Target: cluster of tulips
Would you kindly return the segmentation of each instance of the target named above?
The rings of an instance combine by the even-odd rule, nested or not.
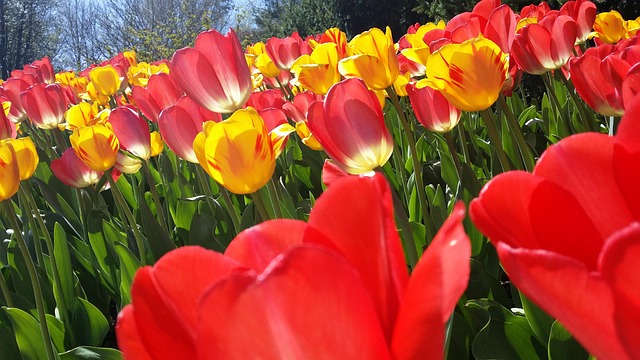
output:
[[[639,359],[640,283],[635,267],[640,250],[640,18],[625,20],[615,11],[598,13],[592,1],[571,0],[555,11],[544,2],[515,12],[498,0],[481,0],[474,8],[447,21],[413,26],[395,42],[390,30],[372,29],[350,39],[337,28],[303,39],[297,33],[242,48],[236,33],[201,32],[192,48],[178,50],[170,61],[138,62],[132,50],[80,71],[55,72],[48,58],[30,63],[0,84],[0,238],[8,239],[0,246],[0,356],[14,359],[202,359],[237,358],[374,359],[563,358]],[[538,97],[522,85],[540,78],[546,91]]]

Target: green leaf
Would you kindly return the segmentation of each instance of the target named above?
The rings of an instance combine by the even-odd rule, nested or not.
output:
[[[119,281],[121,301],[119,305],[122,307],[130,302],[130,294],[132,281],[137,269],[142,266],[138,259],[124,244],[116,243],[115,246],[115,251],[119,259],[119,273],[120,283]]]
[[[103,348],[95,347],[84,346],[80,347],[77,347],[64,353],[59,354],[61,360],[122,360],[123,358],[121,352],[117,350],[109,348]]]
[[[79,344],[84,344],[92,346],[96,346],[101,345],[109,329],[109,324],[102,312],[92,304],[86,300],[78,297],[79,302],[76,303],[76,306],[73,310],[71,325],[75,336],[76,342]]]
[[[558,321],[555,321],[551,328],[548,346],[548,355],[550,360],[585,360],[589,359],[589,354],[572,336]]]
[[[133,193],[133,189],[130,183],[127,181],[126,176],[120,176],[117,181],[116,185],[131,208],[138,209],[138,202],[135,197]]]
[[[145,235],[151,252],[156,260],[166,253],[176,248],[171,239],[166,229],[158,223],[158,221],[149,208],[146,201],[140,201],[140,213],[143,227],[145,231]]]
[[[448,360],[469,360],[469,341],[471,329],[470,329],[468,324],[462,316],[456,312],[453,312],[451,321],[452,321],[450,333],[448,340],[446,358]]]
[[[10,319],[6,316],[4,312],[0,311],[0,354],[2,354],[3,358],[10,359],[21,359],[20,351],[16,342],[16,338],[14,332],[12,331]]]
[[[24,360],[43,360],[47,359],[45,346],[38,321],[31,315],[18,308],[4,308],[4,310],[11,322],[16,341],[21,355]]]
[[[540,342],[545,343],[549,342],[549,336],[554,320],[553,318],[533,303],[520,291],[520,297],[525,315],[532,329]]]
[[[471,273],[469,283],[465,293],[469,299],[474,299],[485,298],[496,301],[504,306],[510,306],[510,300],[505,289],[502,286],[499,280],[483,269],[482,264],[475,259],[471,259]]]
[[[66,313],[75,306],[74,283],[74,279],[71,261],[66,234],[60,223],[55,223],[54,228],[54,255],[60,280],[60,285],[62,293],[58,294],[54,286],[54,296],[59,307],[61,306],[60,297],[63,297],[65,303],[68,309],[61,309],[62,312]]]
[[[65,336],[65,331],[64,324],[58,319],[54,315],[46,314],[47,323],[50,336],[55,348],[59,353],[65,350],[64,342]]]
[[[195,215],[193,218],[189,235],[189,243],[192,245],[198,245],[203,247],[221,252],[224,251],[224,246],[216,241],[214,237],[214,231],[216,224],[216,220],[208,215],[200,213]]]
[[[485,311],[489,316],[489,321],[476,336],[472,344],[472,350],[473,354],[476,359],[506,359],[510,360],[521,359],[545,359],[547,351],[545,347],[536,338],[526,319],[522,316],[516,315],[495,301],[484,300],[471,300],[466,305],[470,311]]]
[[[111,249],[109,248],[109,244],[103,233],[103,222],[106,223],[107,216],[101,211],[91,210],[88,216],[88,235],[91,248],[100,268],[103,278],[110,289],[115,293],[116,274],[115,259]]]

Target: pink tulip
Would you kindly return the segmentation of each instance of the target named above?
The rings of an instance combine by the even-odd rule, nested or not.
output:
[[[243,50],[236,34],[232,29],[224,36],[213,29],[197,35],[194,48],[185,48],[177,51],[171,61],[171,67],[172,75],[188,96],[200,105],[212,111],[220,113],[230,113],[244,106],[252,91],[252,83],[250,71],[245,59]]]
[[[198,160],[193,149],[193,143],[195,138],[198,133],[203,131],[202,124],[207,121],[221,122],[222,118],[220,114],[208,111],[197,104],[187,96],[182,96],[175,105],[170,106],[161,112],[158,121],[159,130],[167,146],[181,158],[190,162],[198,164]]]
[[[20,98],[20,94],[25,91],[31,86],[37,84],[37,79],[32,75],[26,74],[21,77],[13,77],[6,80],[2,85],[4,90],[4,94],[11,104],[10,111],[8,115],[9,119],[14,123],[18,123],[25,120],[27,116]]]
[[[327,94],[324,104],[319,102],[313,103],[309,109],[308,120],[309,129],[333,161],[345,171],[351,174],[360,174],[369,172],[385,164],[393,150],[393,141],[385,123],[380,103],[375,93],[369,90],[364,82],[357,78],[351,78],[343,81],[331,87]]]
[[[118,139],[120,144],[120,149],[128,152],[141,160],[136,159],[129,156],[121,151],[117,154],[116,164],[115,165],[117,169],[124,173],[135,173],[140,169],[142,160],[148,160],[151,155],[151,141],[148,123],[139,116],[137,112],[133,108],[126,106],[121,106],[111,111],[108,120],[112,127],[114,133]]]
[[[150,77],[146,88],[139,86],[133,86],[132,95],[136,104],[144,116],[152,122],[157,122],[161,111],[177,102],[183,94],[182,90],[170,74],[162,73],[158,73]]]
[[[77,155],[72,147],[66,149],[60,158],[52,161],[50,166],[53,173],[61,182],[68,186],[76,188],[82,188],[96,184],[102,176],[103,172],[91,170]]]
[[[579,43],[585,42],[592,30],[595,20],[597,11],[596,6],[593,2],[586,0],[572,0],[565,3],[561,8],[559,12],[560,15],[569,15],[574,19],[577,25],[577,38],[576,42]]]
[[[1,101],[0,103],[0,140],[16,138],[17,134],[17,130],[15,124],[8,119],[3,110],[1,106]]]
[[[282,38],[273,37],[268,39],[265,45],[266,52],[269,56],[280,69],[285,70],[290,69],[295,60],[302,55],[311,53],[311,50],[308,44],[299,36],[298,32],[294,32],[291,36],[281,39]]]
[[[153,266],[140,269],[133,282],[131,303],[119,315],[116,332],[125,359],[167,359],[178,358],[201,359],[240,358],[355,359],[392,359],[443,358],[446,324],[458,300],[466,288],[469,276],[470,243],[461,224],[464,214],[463,206],[456,207],[409,277],[393,216],[390,189],[382,175],[371,177],[346,177],[333,183],[317,201],[308,222],[283,219],[265,222],[240,233],[223,254],[196,247],[184,247],[168,253]]]
[[[61,86],[57,84],[47,85],[43,83],[31,86],[20,94],[20,101],[27,115],[36,127],[43,129],[56,129],[60,123],[64,122],[64,114],[67,109],[67,102],[66,97]]]
[[[285,102],[281,91],[274,89],[271,89],[263,91],[257,92],[253,92],[248,100],[246,105],[255,108],[259,113],[263,110],[268,108],[272,108],[281,109]]]
[[[417,119],[428,130],[440,133],[445,133],[451,131],[457,124],[461,116],[461,111],[448,102],[448,101],[440,91],[428,87],[418,88],[412,84],[408,84],[406,88],[409,98]]]

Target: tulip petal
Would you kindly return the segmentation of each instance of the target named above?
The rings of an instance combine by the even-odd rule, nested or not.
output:
[[[608,240],[601,257],[601,273],[613,289],[615,296],[616,307],[615,311],[617,328],[617,335],[621,338],[630,358],[640,358],[640,344],[637,340],[637,327],[640,322],[640,280],[640,274],[637,270],[637,260],[640,256],[640,223],[635,222],[615,234]]]
[[[152,355],[147,350],[143,343],[135,321],[135,315],[133,306],[129,304],[122,309],[118,315],[116,329],[117,341],[119,349],[123,352],[124,359],[149,360],[153,360]]]
[[[622,196],[631,210],[635,221],[640,221],[640,193],[637,189],[637,181],[640,176],[640,145],[638,142],[638,134],[640,134],[640,125],[637,120],[640,113],[640,96],[636,96],[634,101],[629,104],[625,115],[622,119],[615,138],[616,144],[614,148],[614,154],[613,161],[617,183],[622,193]]]
[[[455,208],[421,258],[411,276],[400,309],[394,331],[391,345],[393,354],[395,359],[415,359],[424,358],[426,353],[433,358],[443,358],[445,327],[459,299],[467,288],[470,272],[471,245],[462,225],[462,221],[464,217],[464,205],[459,203]]]
[[[281,254],[285,252],[290,248],[296,245],[302,244],[303,235],[307,225],[302,221],[286,219],[279,219],[261,223],[243,231],[231,242],[225,252],[225,256],[232,258],[259,273],[263,272],[272,261]]]
[[[585,348],[598,358],[609,359],[628,359],[617,337],[613,318],[614,300],[611,290],[598,273],[592,272],[583,265],[571,258],[542,250],[514,249],[501,242],[497,247],[501,261],[510,278],[526,296],[563,324]],[[588,294],[588,296],[576,296],[576,294]]]
[[[239,274],[231,275],[214,286],[204,296],[200,304],[200,312],[208,315],[200,320],[198,348],[199,359],[247,359],[252,358],[275,359],[389,359],[389,353],[371,300],[359,277],[350,264],[337,254],[329,250],[307,245],[294,248],[277,259],[260,275]]]
[[[317,243],[337,249],[353,264],[360,274],[369,292],[375,296],[374,302],[386,335],[389,341],[401,299],[408,280],[408,273],[400,241],[393,218],[393,206],[389,186],[383,176],[377,175],[373,177],[345,177],[332,183],[330,192],[326,192],[318,200],[310,215],[309,225],[320,233],[323,237],[305,236],[305,242]]]

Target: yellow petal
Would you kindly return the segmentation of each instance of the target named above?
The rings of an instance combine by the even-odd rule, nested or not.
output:
[[[15,151],[13,147],[10,143],[6,142],[4,143],[0,143],[0,201],[3,201],[12,197],[19,189],[20,177],[19,166]]]

